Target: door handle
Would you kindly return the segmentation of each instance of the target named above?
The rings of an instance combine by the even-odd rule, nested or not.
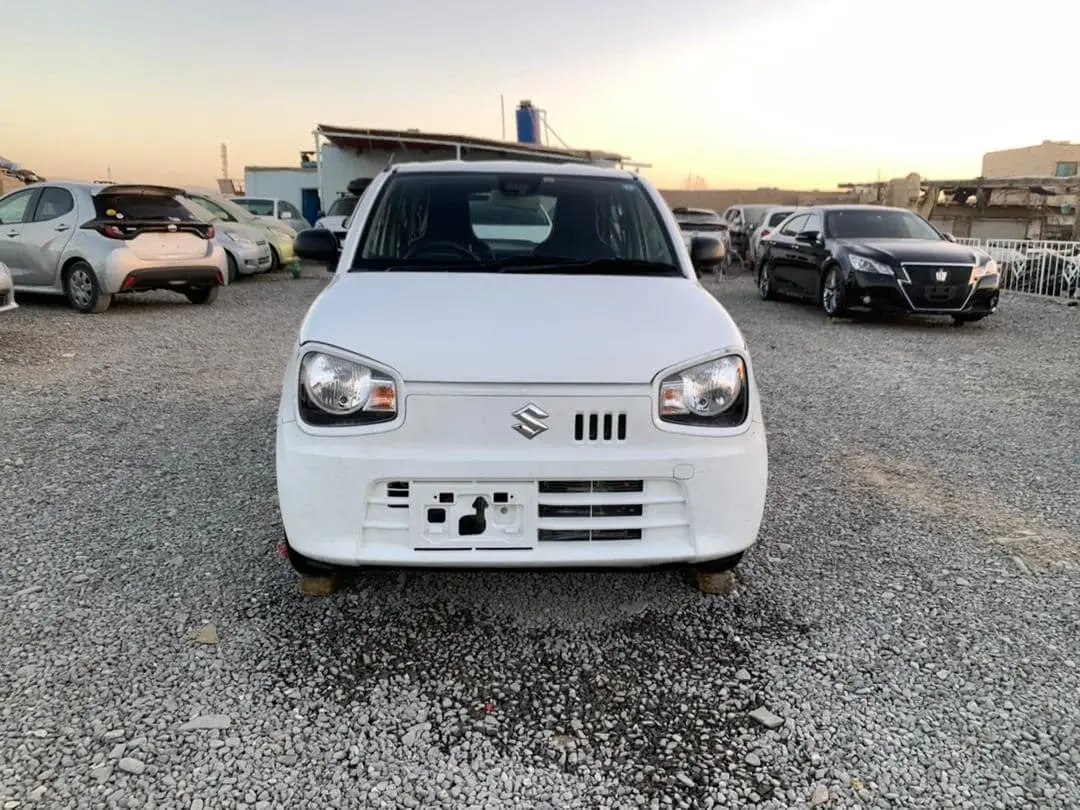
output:
[[[54,228],[58,232],[64,232],[70,229],[70,226],[65,225],[61,225]]]
[[[5,235],[9,237],[16,238],[19,236],[20,232],[16,230],[17,231],[8,231]]]

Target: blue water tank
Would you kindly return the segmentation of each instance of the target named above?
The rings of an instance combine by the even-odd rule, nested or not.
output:
[[[519,103],[516,113],[518,143],[540,144],[540,126],[539,111],[531,105],[530,101],[524,100]]]

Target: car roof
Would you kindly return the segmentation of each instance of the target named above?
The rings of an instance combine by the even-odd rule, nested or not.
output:
[[[826,204],[812,207],[816,210],[827,211],[863,210],[870,211],[901,211],[911,213],[915,213],[908,209],[899,207],[865,204]]]
[[[446,160],[444,161],[427,161],[405,162],[387,167],[390,172],[413,174],[434,173],[478,173],[519,174],[553,174],[590,177],[609,177],[627,179],[633,179],[639,177],[631,171],[588,164],[566,163],[552,163],[537,161],[472,161]]]

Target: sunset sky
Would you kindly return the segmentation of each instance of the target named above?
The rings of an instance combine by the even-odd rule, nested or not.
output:
[[[514,139],[513,108],[524,97],[546,110],[551,128],[573,147],[614,150],[654,165],[644,173],[662,187],[681,187],[692,172],[713,188],[833,188],[838,182],[875,180],[915,172],[939,178],[977,176],[983,152],[1055,139],[1080,140],[1074,49],[1054,34],[1080,31],[1080,4],[1063,2],[981,3],[970,0],[914,0],[888,4],[863,0],[677,0],[549,0],[529,3],[506,0],[187,0],[112,0],[106,5],[78,0],[0,0],[0,34],[7,77],[0,109],[0,154],[46,176],[94,180],[111,168],[113,180],[211,185],[220,172],[219,143],[228,143],[232,176],[241,177],[244,164],[294,164],[317,123],[500,136],[499,94],[506,96],[507,136]]]

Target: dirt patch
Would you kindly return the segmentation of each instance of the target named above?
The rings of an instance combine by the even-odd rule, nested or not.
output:
[[[945,521],[954,520],[961,516],[977,525],[986,534],[988,542],[1011,555],[1020,567],[1033,572],[1057,570],[1080,570],[1080,538],[1025,515],[994,499],[992,494],[983,491],[975,492],[953,486],[942,480],[930,469],[907,461],[859,454],[848,454],[843,459],[846,469],[910,511]]]

